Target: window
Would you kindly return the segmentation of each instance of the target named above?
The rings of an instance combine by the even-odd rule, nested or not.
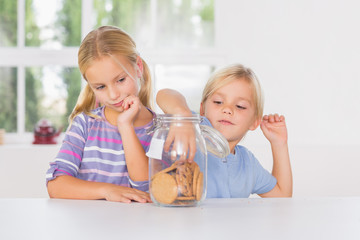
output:
[[[5,57],[0,58],[0,98],[5,100],[0,102],[0,128],[4,128],[7,133],[7,142],[17,142],[27,136],[31,138],[34,125],[42,118],[50,119],[56,127],[67,127],[67,119],[75,104],[83,83],[77,64],[77,52],[82,38],[91,30],[102,25],[112,25],[119,26],[130,34],[134,39],[141,55],[147,62],[153,74],[154,92],[162,88],[167,87],[178,89],[186,96],[192,109],[198,112],[201,90],[209,75],[216,66],[223,63],[225,57],[216,52],[215,37],[214,0],[49,0],[45,1],[37,0],[20,0],[14,1],[0,0],[0,55]]]

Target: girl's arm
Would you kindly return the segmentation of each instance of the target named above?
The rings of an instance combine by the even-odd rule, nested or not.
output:
[[[53,180],[49,181],[47,187],[50,198],[77,199],[91,200],[100,199],[105,199],[109,201],[113,201],[130,203],[132,200],[135,201],[144,203],[147,202],[151,202],[151,200],[148,193],[132,188],[115,185],[115,184],[99,182],[93,182],[82,180],[72,176],[65,175],[63,176],[59,176]]]
[[[135,132],[134,125],[135,119],[140,119],[149,111],[145,108],[141,109],[141,104],[139,98],[135,96],[128,96],[124,101],[123,105],[124,111],[119,114],[117,121],[118,129],[121,135],[125,158],[126,163],[130,179],[134,181],[147,181],[149,176],[148,177],[149,169],[148,162],[148,158],[145,154],[145,152]]]
[[[270,191],[259,196],[264,197],[292,197],[293,187],[292,177],[292,173],[288,148],[287,139],[287,130],[284,116],[280,116],[277,114],[274,115],[265,115],[262,122],[260,126],[262,131],[265,136],[270,142],[273,156],[273,166],[272,175],[277,179],[277,183],[275,187]]]

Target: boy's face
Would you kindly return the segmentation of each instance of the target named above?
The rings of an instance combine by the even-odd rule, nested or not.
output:
[[[117,57],[117,59],[120,63],[128,71],[126,71],[117,63],[110,57],[105,57],[94,61],[92,65],[87,69],[86,74],[87,81],[94,93],[99,102],[109,108],[118,112],[122,112],[123,110],[122,104],[124,99],[129,96],[133,95],[137,96],[139,87],[134,79],[137,74],[134,68],[125,58],[121,57]]]
[[[252,89],[249,83],[245,79],[241,78],[230,82],[230,83],[220,88],[211,95],[201,106],[200,112],[203,116],[207,117],[215,129],[222,133],[228,141],[232,152],[235,146],[244,136],[248,130],[254,130],[258,127],[260,120],[255,119],[255,107],[253,102]]]

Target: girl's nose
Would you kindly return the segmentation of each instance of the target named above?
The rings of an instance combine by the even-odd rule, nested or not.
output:
[[[120,93],[119,92],[117,88],[115,87],[109,87],[108,90],[108,94],[110,99],[114,100],[118,99]]]

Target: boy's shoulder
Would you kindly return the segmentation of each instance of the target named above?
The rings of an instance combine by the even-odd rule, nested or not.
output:
[[[235,148],[235,153],[237,157],[242,157],[243,159],[251,161],[256,160],[256,158],[252,152],[247,148],[244,146],[240,145],[236,145]]]
[[[202,116],[201,119],[201,123],[199,124],[213,127],[211,123],[208,118],[207,118],[204,116]],[[197,114],[195,113],[193,112],[193,114]]]

